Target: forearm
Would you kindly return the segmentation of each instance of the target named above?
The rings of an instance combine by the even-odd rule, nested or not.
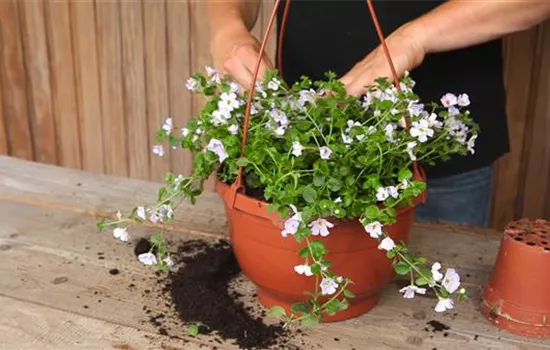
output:
[[[261,1],[255,0],[207,0],[206,3],[207,16],[211,34],[214,36],[221,30],[225,30],[242,29],[251,30],[254,26],[256,22],[261,4]]]
[[[511,33],[527,29],[541,22],[550,17],[550,0],[498,1],[449,0],[429,13],[405,25],[402,29],[417,40],[427,53],[432,53],[455,50],[496,39]]]

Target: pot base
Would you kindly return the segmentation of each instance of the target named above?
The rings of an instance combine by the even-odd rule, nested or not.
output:
[[[323,316],[323,323],[338,322],[347,320],[361,316],[375,307],[380,299],[380,294],[376,294],[360,300],[356,299],[351,300],[348,309],[339,312],[332,316],[326,315]],[[282,299],[266,290],[258,286],[257,291],[257,297],[261,304],[268,309],[274,306],[278,306],[282,307],[286,310],[287,314],[290,313],[291,307],[291,303],[288,303],[286,299]]]

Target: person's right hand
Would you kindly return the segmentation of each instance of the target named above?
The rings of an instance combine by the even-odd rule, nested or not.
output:
[[[217,32],[213,37],[211,43],[211,51],[213,58],[214,68],[222,72],[228,73],[237,83],[246,88],[250,87],[253,77],[261,45],[258,41],[244,26],[237,25],[232,28],[225,27]],[[266,69],[273,69],[273,65],[264,52],[257,79],[257,80],[263,80]]]

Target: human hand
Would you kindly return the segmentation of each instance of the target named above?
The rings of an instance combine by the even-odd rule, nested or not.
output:
[[[345,86],[348,93],[352,95],[362,95],[365,91],[365,87],[373,83],[376,78],[385,77],[393,80],[391,69],[382,46],[380,45],[360,61],[347,73],[340,79]],[[402,77],[406,71],[410,71],[421,64],[426,54],[420,38],[409,33],[403,28],[396,31],[385,40],[398,76]]]
[[[228,73],[236,82],[245,87],[249,87],[252,82],[261,45],[255,37],[243,26],[236,25],[230,28],[226,27],[213,36],[211,43],[211,50],[214,67],[222,72]],[[264,51],[257,79],[261,80],[264,76],[266,69],[273,69],[273,65],[267,56]]]

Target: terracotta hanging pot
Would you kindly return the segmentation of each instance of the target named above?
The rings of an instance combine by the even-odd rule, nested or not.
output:
[[[550,221],[542,220],[531,221],[524,219],[511,223],[506,227],[491,278],[484,289],[483,296],[482,312],[488,320],[500,328],[515,334],[529,337],[550,338]]]
[[[282,306],[289,312],[293,303],[306,302],[310,297],[303,292],[315,290],[315,278],[297,274],[293,267],[304,263],[297,253],[306,243],[300,244],[292,237],[284,238],[281,234],[284,222],[278,214],[267,211],[268,203],[237,193],[233,206],[230,205],[233,200],[230,186],[219,181],[216,184],[216,192],[224,199],[229,226],[231,244],[237,260],[243,272],[256,286],[259,301],[267,308],[277,305]],[[329,236],[322,239],[329,252],[326,258],[333,263],[333,271],[337,274],[351,278],[355,283],[349,287],[356,294],[355,298],[349,300],[350,304],[349,308],[332,316],[325,316],[323,322],[340,321],[359,316],[371,310],[379,300],[381,291],[395,275],[390,260],[386,257],[385,252],[377,248],[378,242],[370,238],[358,220],[345,221],[328,218],[326,219],[335,224]],[[397,222],[391,226],[386,226],[385,230],[396,241],[408,242],[414,218],[414,208],[416,202],[412,206],[404,207],[397,211]]]

